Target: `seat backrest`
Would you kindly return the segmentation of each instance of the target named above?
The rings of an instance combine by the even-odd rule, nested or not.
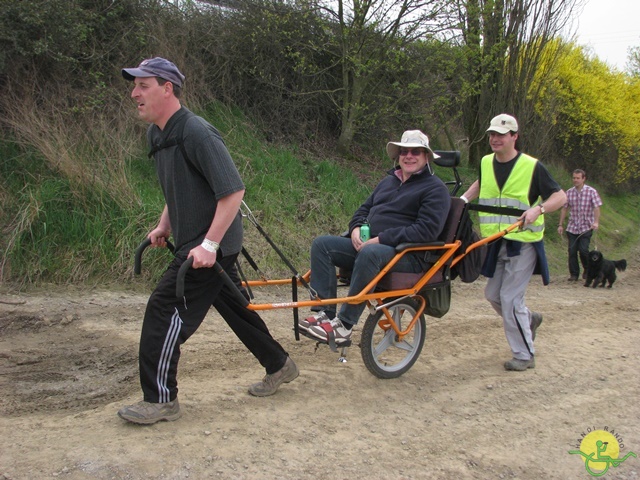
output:
[[[457,197],[452,197],[450,207],[445,225],[438,239],[445,243],[453,243],[457,238],[460,227],[461,220],[467,204],[461,199]],[[409,273],[389,271],[378,283],[377,290],[388,290],[412,288],[425,273]],[[432,278],[428,281],[427,285],[439,284],[443,282],[449,281],[449,274],[448,267],[446,266],[434,274]]]
[[[452,197],[450,207],[445,225],[438,239],[446,243],[452,243],[457,238],[457,234],[460,227],[460,223],[463,215],[466,204],[460,197]]]

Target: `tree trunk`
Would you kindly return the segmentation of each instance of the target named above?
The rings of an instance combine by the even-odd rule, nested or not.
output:
[[[345,80],[345,90],[347,88],[350,95],[345,95],[345,103],[343,103],[342,113],[341,130],[338,142],[338,148],[341,154],[345,154],[349,152],[356,132],[361,109],[362,97],[367,84],[366,78],[353,75],[353,81]]]

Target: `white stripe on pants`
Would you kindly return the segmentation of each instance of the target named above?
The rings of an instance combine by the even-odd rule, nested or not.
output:
[[[162,350],[159,364],[157,370],[157,375],[156,379],[159,395],[159,403],[171,402],[169,389],[167,385],[168,373],[172,356],[178,342],[180,332],[183,322],[177,309],[171,319],[170,325]]]

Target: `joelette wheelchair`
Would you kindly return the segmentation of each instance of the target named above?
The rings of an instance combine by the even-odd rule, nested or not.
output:
[[[352,296],[322,299],[315,297],[309,283],[312,272],[308,271],[303,275],[299,274],[271,241],[246,205],[243,205],[243,216],[254,224],[294,273],[291,278],[270,280],[263,277],[258,280],[247,280],[242,272],[243,285],[250,295],[244,296],[217,263],[214,267],[226,282],[226,287],[237,293],[238,300],[252,310],[293,309],[293,327],[296,340],[309,335],[298,328],[298,309],[343,303],[367,303],[369,313],[363,325],[360,341],[362,359],[368,370],[375,376],[383,379],[396,378],[408,371],[418,359],[426,339],[426,324],[425,315],[440,317],[446,314],[451,300],[451,269],[473,250],[487,244],[519,227],[522,223],[516,222],[498,234],[479,240],[463,249],[459,235],[465,221],[469,221],[468,209],[469,205],[455,195],[462,184],[456,168],[460,160],[460,152],[436,151],[441,157],[435,161],[437,165],[453,169],[455,180],[448,182],[453,197],[445,226],[437,242],[418,244],[403,244],[396,247],[396,255],[362,291]],[[254,288],[292,284],[292,302],[276,303],[255,303],[250,300]],[[405,254],[416,253],[429,255],[431,268],[419,274],[395,272],[392,268]],[[351,339],[338,345],[330,338],[325,342],[309,336],[319,344],[326,343],[336,353],[341,348],[340,360],[345,361],[347,348],[352,345]],[[183,297],[185,276],[192,263],[189,257],[179,270],[176,296]],[[142,251],[151,243],[147,238],[136,250],[135,272],[140,273]],[[298,289],[302,285],[311,293],[309,300],[298,300]],[[246,257],[255,269],[255,263],[243,248]],[[344,281],[345,272],[337,272],[338,276]]]

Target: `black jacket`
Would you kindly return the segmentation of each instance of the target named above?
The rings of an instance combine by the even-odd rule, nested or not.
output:
[[[416,243],[436,241],[444,226],[451,203],[449,191],[443,182],[426,168],[420,173],[414,174],[403,184],[395,172],[401,168],[397,167],[388,172],[388,176],[379,183],[369,197],[356,211],[349,224],[349,232],[367,222],[371,229],[371,237],[379,237],[379,243],[394,247],[405,242]]]

